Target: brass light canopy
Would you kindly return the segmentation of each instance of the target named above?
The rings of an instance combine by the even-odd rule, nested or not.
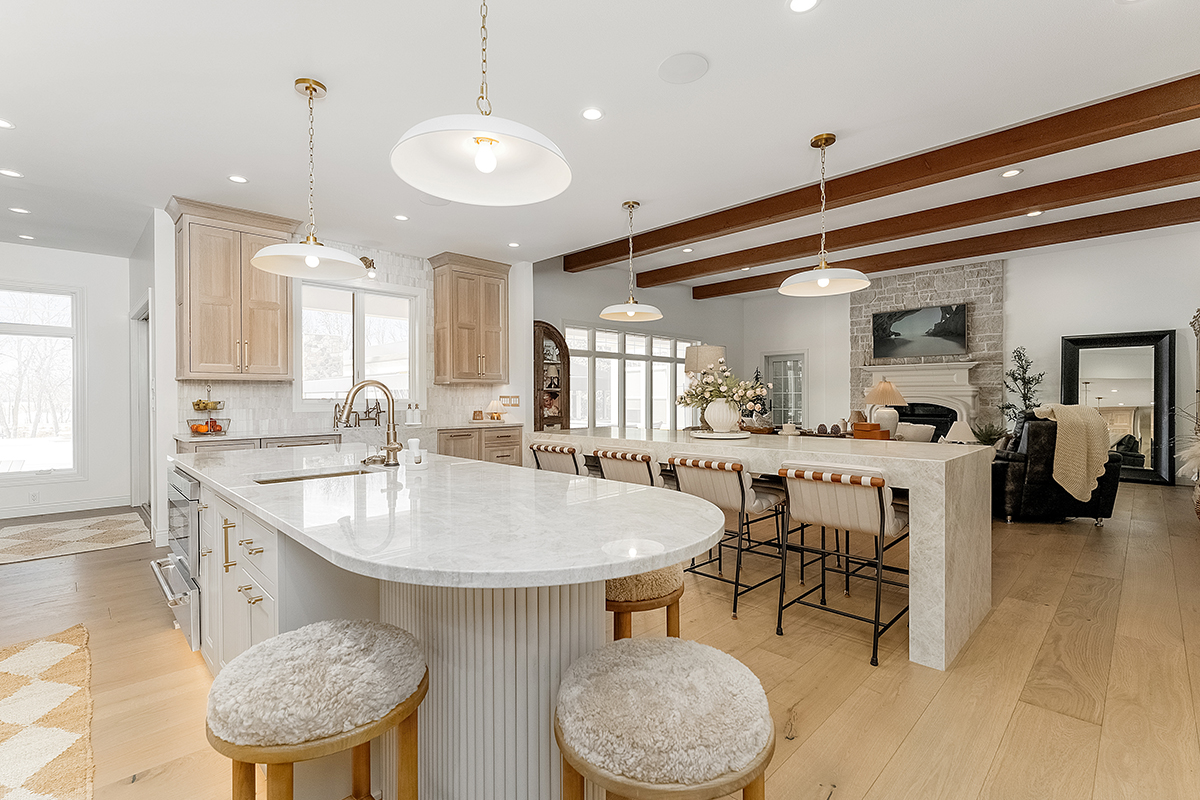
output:
[[[870,285],[870,280],[860,271],[846,268],[830,267],[827,261],[825,216],[826,204],[826,150],[836,142],[836,135],[832,133],[821,133],[810,139],[810,146],[821,151],[821,180],[820,184],[821,202],[820,220],[821,224],[819,263],[812,269],[789,276],[778,289],[781,294],[802,297],[829,296],[848,293],[866,288]]]

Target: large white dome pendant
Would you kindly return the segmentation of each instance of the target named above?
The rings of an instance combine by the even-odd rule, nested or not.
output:
[[[429,119],[409,129],[391,151],[391,167],[401,179],[418,190],[450,201],[480,206],[516,206],[540,202],[561,194],[571,183],[570,167],[559,148],[548,138],[532,128],[511,120],[490,115],[456,114]],[[494,165],[487,173],[482,169],[490,164]]]
[[[328,90],[322,83],[310,78],[298,78],[295,82],[296,90],[307,97],[309,118],[309,165],[310,169],[308,234],[303,242],[270,245],[258,251],[250,260],[252,266],[262,271],[288,277],[335,281],[345,281],[363,277],[369,273],[361,260],[344,251],[322,245],[316,238],[314,192],[313,101],[326,96]]]
[[[629,274],[629,297],[626,303],[615,304],[605,307],[599,315],[602,319],[621,322],[646,322],[660,319],[664,316],[659,309],[653,305],[638,303],[633,294],[635,279],[633,264],[633,229],[634,213],[641,205],[636,201],[627,201],[621,205],[627,211],[628,219],[628,232],[629,254],[628,262]]]

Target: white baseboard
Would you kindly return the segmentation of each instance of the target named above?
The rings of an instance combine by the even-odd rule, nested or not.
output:
[[[0,509],[0,519],[4,519],[37,515],[49,514],[126,506],[130,505],[130,495],[125,496],[93,498],[82,500],[53,503],[42,503],[19,506],[12,506]]]
[[[154,543],[156,547],[164,547],[168,545],[168,531],[165,529],[154,532]]]

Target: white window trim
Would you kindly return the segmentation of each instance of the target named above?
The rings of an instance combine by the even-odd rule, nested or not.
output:
[[[423,410],[428,408],[427,401],[427,290],[420,288],[364,279],[338,282],[307,280],[296,280],[292,293],[293,313],[296,334],[293,338],[293,362],[296,366],[296,377],[293,381],[293,410],[299,412],[331,412],[340,399],[304,399],[303,394],[303,373],[302,286],[307,285],[344,290],[361,291],[407,298],[411,304],[409,349],[411,398],[403,401],[421,405]],[[352,383],[362,381],[362,365],[356,364]],[[355,326],[355,342],[361,341],[362,334],[356,313]],[[359,402],[366,404],[365,395],[360,395]]]
[[[73,469],[67,470],[0,472],[0,483],[10,486],[87,481],[86,457],[86,354],[86,293],[84,287],[67,287],[8,281],[2,281],[0,289],[36,293],[67,295],[72,297],[72,327],[0,323],[0,333],[22,335],[70,336],[73,342],[72,349],[74,362],[72,424]]]
[[[658,421],[653,418],[653,363],[670,363],[668,401],[668,430],[678,430],[678,405],[676,400],[686,387],[678,387],[678,371],[675,365],[684,363],[684,358],[677,355],[677,342],[701,342],[697,339],[643,329],[628,330],[612,326],[562,320],[564,336],[567,327],[587,330],[589,348],[585,350],[573,349],[568,345],[569,357],[588,357],[588,381],[589,391],[588,414],[588,429],[597,428],[595,395],[596,385],[596,358],[614,359],[618,361],[617,376],[616,425],[611,427],[626,428],[626,360],[645,362],[645,417],[642,429],[659,430],[648,426]],[[597,331],[616,333],[618,337],[617,352],[595,350],[595,336]],[[645,355],[625,353],[625,338],[628,334],[647,337],[647,351]],[[671,356],[653,356],[653,338],[670,339],[672,351]],[[569,361],[565,366],[569,374],[570,366]]]

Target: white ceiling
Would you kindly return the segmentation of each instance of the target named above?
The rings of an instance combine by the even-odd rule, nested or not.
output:
[[[619,237],[624,229],[623,199],[639,199],[638,230],[659,226],[813,182],[819,173],[810,135],[830,129],[840,138],[829,154],[830,175],[850,172],[1194,72],[1200,5],[1196,0],[972,0],[824,0],[809,14],[792,14],[785,0],[615,0],[605,3],[493,0],[489,17],[489,78],[495,112],[535,127],[556,141],[572,165],[574,180],[565,194],[544,203],[520,208],[431,207],[389,170],[388,152],[405,129],[431,116],[472,111],[478,84],[478,4],[474,1],[320,3],[213,2],[202,5],[135,0],[71,4],[6,0],[0,54],[0,116],[18,127],[0,131],[0,167],[23,171],[25,179],[0,178],[0,242],[31,234],[36,245],[128,256],[152,207],[163,207],[172,194],[300,218],[306,213],[306,109],[291,83],[298,76],[317,77],[331,92],[317,107],[318,223],[322,237],[423,256],[449,249],[501,260],[539,260]],[[1189,123],[1032,162],[1017,180],[975,176],[830,213],[831,228],[1191,149],[1200,125]],[[812,217],[640,260],[638,270],[811,232],[817,221]],[[907,246],[1143,204],[1143,197],[1117,200],[903,242]],[[660,61],[680,51],[700,53],[711,62],[707,75],[691,85],[670,85],[656,77]],[[1155,200],[1200,195],[1198,187],[1151,192]],[[607,112],[599,122],[584,121],[579,112],[592,104]],[[8,206],[29,207],[31,216],[10,214]],[[251,183],[235,186],[229,174],[246,175]]]

